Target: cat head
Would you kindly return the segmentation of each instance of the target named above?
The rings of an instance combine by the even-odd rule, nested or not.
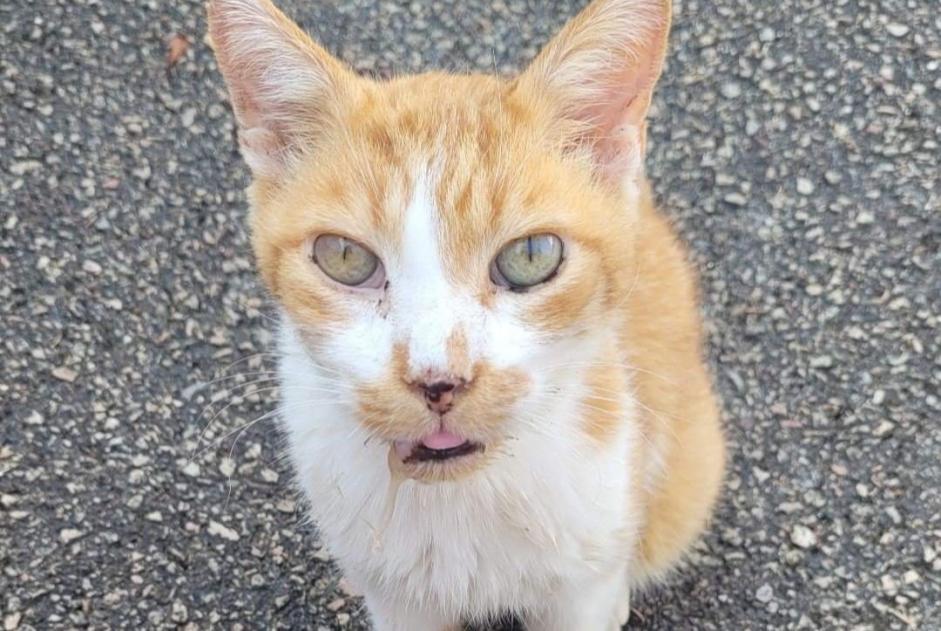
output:
[[[636,218],[650,199],[643,173],[645,118],[664,55],[669,25],[668,0],[596,0],[566,26],[522,73],[512,78],[434,73],[377,81],[358,76],[314,42],[267,0],[210,0],[210,36],[231,95],[243,155],[252,171],[252,239],[263,279],[283,308],[286,327],[322,378],[337,387],[357,429],[390,445],[390,458],[416,479],[445,479],[477,469],[523,436],[566,433],[601,442],[616,429],[625,382],[616,351],[623,343],[624,303],[637,279],[632,242]],[[547,417],[570,419],[564,427],[550,427]]]

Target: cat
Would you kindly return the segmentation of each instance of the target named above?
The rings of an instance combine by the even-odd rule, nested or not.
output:
[[[374,627],[380,631],[441,631],[513,611],[531,631],[617,630],[628,619],[631,590],[666,576],[704,528],[720,490],[724,467],[724,442],[716,396],[702,357],[695,282],[679,241],[657,210],[644,170],[647,110],[664,60],[671,17],[669,0],[595,0],[565,26],[524,71],[513,77],[430,73],[378,81],[359,76],[317,44],[268,0],[209,0],[209,37],[231,97],[243,157],[249,166],[252,243],[262,278],[282,310],[279,344],[283,423],[296,476],[323,539],[349,582],[362,593]]]

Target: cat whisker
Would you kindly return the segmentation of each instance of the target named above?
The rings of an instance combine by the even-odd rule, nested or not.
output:
[[[259,388],[241,393],[237,393],[240,388],[246,389],[262,384],[275,384],[277,380],[273,377],[268,378],[255,380],[250,382],[239,384],[225,388],[214,393],[209,398],[209,402],[202,408],[197,416],[197,422],[203,418],[218,402],[225,400],[230,400],[229,405],[235,403],[232,399],[239,400],[252,393],[259,392]]]
[[[195,385],[199,386],[199,392],[214,385],[242,378],[250,378],[265,375],[272,377],[277,377],[279,371],[272,369],[267,370],[251,371],[236,373],[219,377],[207,382],[197,382]]]
[[[662,424],[664,428],[672,431],[672,424],[668,421],[682,421],[679,417],[655,410],[644,404],[636,397],[632,397],[627,401],[595,396],[588,394],[583,398],[575,402],[584,405],[584,398],[589,398],[621,404],[628,403],[637,406],[650,414]],[[568,396],[560,393],[552,393],[548,398],[555,400],[568,400]],[[601,391],[618,394],[623,394],[623,391],[614,390],[603,388],[597,388]]]
[[[277,357],[278,353],[271,350],[262,350],[242,356],[234,360],[222,368],[226,370],[230,369],[236,365],[262,357]]]
[[[344,392],[323,388],[299,386],[283,386],[275,384],[270,386],[258,387],[248,393],[241,394],[236,398],[228,403],[208,420],[201,431],[197,440],[197,444],[201,443],[207,432],[214,422],[226,411],[234,405],[241,402],[241,399],[251,394],[260,394],[268,392],[289,390],[325,394],[345,395]],[[265,383],[260,380],[258,383]],[[244,384],[247,385],[256,385],[254,384]]]
[[[626,362],[610,360],[585,360],[581,361],[564,362],[555,364],[549,364],[545,366],[546,370],[553,370],[562,368],[579,367],[603,367],[608,366],[620,368],[633,372],[645,374],[658,378],[671,385],[676,385],[676,381],[665,376],[646,369],[641,368]]]
[[[279,406],[269,411],[262,414],[251,421],[230,430],[215,440],[210,443],[204,448],[198,451],[194,451],[191,455],[189,460],[194,461],[207,453],[208,451],[217,446],[236,433],[241,432],[262,421],[275,416],[287,410],[308,406],[332,402],[329,400],[320,400],[310,399],[287,406]]]
[[[197,438],[197,446],[202,443],[207,433],[218,418],[233,406],[242,402],[245,395],[241,395],[232,399],[224,406],[213,414],[203,425]],[[266,392],[277,390],[277,385],[263,387],[257,388],[250,393],[254,394],[260,394]],[[215,402],[206,407],[207,411]]]

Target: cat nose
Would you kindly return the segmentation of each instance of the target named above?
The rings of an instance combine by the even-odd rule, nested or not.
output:
[[[417,384],[419,389],[422,393],[426,403],[429,409],[439,414],[443,414],[449,411],[453,405],[454,399],[463,386],[460,382],[449,379],[433,381],[429,383],[421,383]]]

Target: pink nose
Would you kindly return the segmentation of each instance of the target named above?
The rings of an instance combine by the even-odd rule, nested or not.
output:
[[[444,414],[450,410],[453,405],[453,402],[461,386],[456,382],[448,380],[444,380],[431,383],[425,383],[417,384],[422,393],[429,409],[439,414]]]

